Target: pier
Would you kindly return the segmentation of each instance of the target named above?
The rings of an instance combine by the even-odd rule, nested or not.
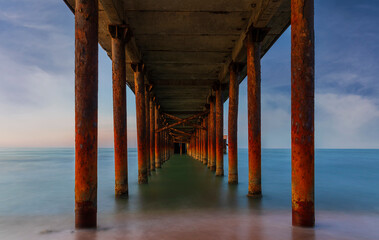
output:
[[[202,165],[219,178],[227,176],[229,184],[238,184],[237,126],[238,116],[238,86],[247,75],[248,103],[239,103],[248,106],[248,147],[249,179],[246,197],[259,198],[264,197],[261,181],[261,59],[286,29],[291,25],[291,82],[292,222],[293,226],[312,227],[315,223],[314,199],[314,0],[211,0],[207,1],[189,0],[177,1],[97,0],[64,0],[75,16],[75,228],[95,228],[97,224],[97,163],[98,101],[98,43],[107,52],[112,61],[115,167],[115,196],[128,197],[126,117],[126,86],[135,93],[138,152],[138,184],[148,184],[154,170],[160,167],[174,155],[175,149],[179,148],[179,153],[174,157],[201,161]],[[224,159],[223,104],[229,98],[228,135],[228,172],[224,171]]]

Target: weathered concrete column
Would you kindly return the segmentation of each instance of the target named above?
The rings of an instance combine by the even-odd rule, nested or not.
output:
[[[191,157],[193,157],[193,150],[194,140],[193,135],[190,140],[189,148],[188,152]]]
[[[246,43],[247,51],[247,71],[248,81],[247,85],[248,95],[248,132],[249,140],[248,144],[249,166],[249,176],[248,197],[261,197],[262,192],[261,187],[261,67],[260,63],[261,53],[260,54],[261,46],[261,42],[265,35],[266,31],[262,29],[256,29],[252,28],[247,35]]]
[[[207,152],[207,167],[210,168],[211,162],[211,141],[210,137],[211,139],[210,120],[210,114],[208,114],[207,119],[208,123],[207,124],[208,128],[207,130],[208,134],[207,135],[207,143],[208,147]]]
[[[292,0],[291,3],[291,103],[291,130],[292,172],[292,223],[296,226],[313,227],[315,222],[314,203],[314,67],[315,63],[314,50],[314,0]]]
[[[224,176],[223,161],[223,108],[222,93],[220,83],[216,88],[216,98],[215,102],[216,114],[216,162],[216,176]]]
[[[136,103],[136,118],[137,132],[138,166],[138,183],[143,184],[148,183],[147,171],[146,140],[146,122],[145,99],[145,92],[143,66],[142,64],[131,64],[134,71],[134,75]]]
[[[211,149],[210,153],[211,153],[210,159],[211,163],[210,164],[210,170],[212,171],[216,171],[216,145],[215,118],[215,100],[214,96],[211,96],[210,99],[210,114],[209,112],[210,122],[209,126],[210,132],[210,145]]]
[[[191,147],[192,151],[191,149],[192,155],[192,157],[195,158],[195,152],[196,148],[195,150],[196,146],[195,136],[193,136],[192,139],[192,149]]]
[[[233,63],[230,67],[229,95],[229,101],[228,124],[228,165],[229,163],[228,180],[229,184],[238,184],[238,153],[237,136],[238,114],[238,105],[239,85],[237,77],[238,73],[237,72],[237,65]]]
[[[195,129],[194,136],[194,158],[197,159],[197,129]]]
[[[163,151],[163,162],[166,162],[167,158],[166,146],[167,142],[167,132],[165,131],[163,131],[163,147],[162,145]]]
[[[196,158],[196,135],[194,135],[193,138],[193,158],[197,159]],[[196,134],[196,129],[195,132]]]
[[[97,167],[98,105],[98,1],[92,0],[77,0],[75,7],[75,228],[95,228],[97,224]]]
[[[208,133],[208,119],[206,116],[203,121],[203,125],[205,129],[204,131],[203,142],[203,164],[206,165],[208,164]]]
[[[155,171],[155,111],[153,97],[150,97],[149,102],[150,100],[150,111],[149,109],[150,115],[150,155],[150,167],[151,171]]]
[[[200,129],[198,129],[198,150],[199,150],[198,155],[198,159],[201,163],[202,161],[202,130]]]
[[[199,127],[199,129],[197,129],[197,133],[198,147],[198,151],[199,151],[197,155],[197,160],[200,160],[198,161],[203,162],[202,157],[202,143],[201,139],[202,141],[201,136],[202,135],[201,132],[202,131]]]
[[[145,120],[146,126],[146,146],[145,144],[146,150],[146,158],[147,172],[149,176],[151,175],[150,160],[150,91],[149,89],[150,87],[147,83],[145,86],[145,112],[146,116]]]
[[[155,132],[155,164],[155,168],[161,168],[160,151],[160,137],[159,139],[160,134],[159,132]],[[155,121],[155,125],[156,129],[159,129],[160,126],[159,121],[159,111],[158,106],[155,106],[155,115],[154,113]]]
[[[169,132],[165,131],[165,161],[169,160],[168,159],[168,133]]]
[[[161,133],[161,141],[162,139],[161,144],[161,151],[162,161],[162,165],[165,161],[165,152],[164,148],[165,142],[165,133],[163,130]]]
[[[110,25],[109,27],[109,31],[112,38],[112,68],[113,90],[113,110],[114,132],[114,144],[115,166],[115,196],[128,196],[128,176],[127,153],[127,129],[126,96],[126,77],[125,54],[125,42],[126,28],[122,26]]]

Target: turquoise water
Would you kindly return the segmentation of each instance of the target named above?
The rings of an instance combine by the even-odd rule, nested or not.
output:
[[[153,174],[149,185],[140,187],[137,183],[137,154],[135,149],[129,149],[129,180],[130,196],[129,200],[119,200],[114,198],[114,178],[113,149],[99,149],[98,160],[98,212],[109,213],[121,211],[131,212],[148,211],[171,211],[181,209],[214,209],[221,208],[239,211],[250,210],[287,210],[291,208],[290,149],[263,149],[262,156],[262,177],[263,199],[257,203],[253,203],[246,198],[248,173],[247,164],[247,149],[239,149],[239,186],[228,186],[227,181],[227,155],[225,155],[225,178],[217,178],[205,167],[201,163],[189,158],[178,158],[165,164],[161,170]],[[0,149],[0,217],[11,216],[37,216],[74,214],[74,149]],[[317,150],[315,163],[316,211],[323,211],[349,213],[362,213],[379,214],[379,150]]]

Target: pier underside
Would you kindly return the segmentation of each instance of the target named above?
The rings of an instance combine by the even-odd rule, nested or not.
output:
[[[262,44],[262,57],[290,24],[290,0],[237,0],[233,1],[221,0],[202,1],[198,0],[185,0],[177,1],[165,0],[161,1],[149,0],[145,1],[133,0],[128,1],[116,0],[99,0],[99,43],[111,58],[112,53],[111,38],[108,28],[109,24],[124,24],[127,28],[130,39],[126,44],[126,80],[129,87],[134,91],[134,72],[130,64],[144,62],[146,69],[146,82],[154,86],[154,95],[163,112],[171,114],[181,118],[185,118],[205,110],[205,106],[208,102],[208,98],[212,93],[212,86],[218,82],[225,85],[223,92],[223,101],[226,101],[228,93],[229,71],[230,62],[240,63],[244,66],[239,77],[239,83],[246,75],[246,48],[244,44],[246,34],[251,26],[258,28],[267,28],[268,32]],[[71,8],[75,9],[74,0],[66,0]]]

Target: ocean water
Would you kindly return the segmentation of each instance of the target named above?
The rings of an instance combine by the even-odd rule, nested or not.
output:
[[[186,156],[175,155],[157,171],[153,172],[148,185],[137,185],[137,149],[128,149],[129,199],[118,199],[114,197],[114,178],[113,149],[100,148],[98,155],[98,210],[99,228],[105,231],[85,232],[74,232],[74,149],[69,148],[27,149],[9,149],[1,148],[0,153],[0,239],[94,239],[119,238],[128,232],[130,239],[149,239],[149,231],[154,236],[161,234],[167,239],[176,239],[181,232],[202,234],[197,239],[212,239],[218,237],[226,239],[246,239],[252,234],[258,239],[300,239],[306,237],[312,239],[358,239],[379,239],[379,209],[379,150],[331,150],[317,149],[315,155],[315,190],[316,226],[315,230],[291,230],[291,161],[289,149],[262,149],[262,188],[263,198],[253,200],[246,197],[248,176],[247,149],[239,149],[239,184],[235,186],[227,185],[227,155],[224,156],[225,177],[217,177],[198,161]],[[276,235],[266,227],[272,224],[276,226]],[[206,235],[213,228],[218,229],[219,234]],[[263,229],[267,229],[259,237],[255,234]],[[166,223],[162,229],[162,220]],[[257,230],[250,233],[251,228]]]

